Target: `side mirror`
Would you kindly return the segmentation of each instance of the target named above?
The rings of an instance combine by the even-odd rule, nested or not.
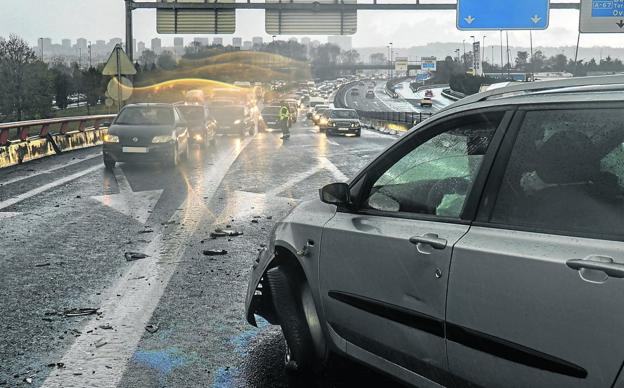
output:
[[[320,200],[325,203],[340,206],[347,206],[351,204],[350,191],[348,184],[344,183],[332,183],[321,188],[319,192],[320,194]]]

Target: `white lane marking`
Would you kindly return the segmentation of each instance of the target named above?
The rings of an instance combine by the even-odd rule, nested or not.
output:
[[[11,179],[0,182],[0,186],[4,186],[9,184],[14,183],[37,176],[44,174],[48,174],[50,173],[69,166],[79,163],[90,160],[97,157],[101,157],[101,153],[98,154],[85,157],[86,158],[72,160],[60,165],[44,170],[40,171],[27,175],[23,176],[19,176]]]
[[[22,213],[16,212],[0,212],[0,219],[4,219],[13,217],[18,215]]]
[[[199,184],[200,188],[194,188],[189,185],[189,194],[182,208],[173,215],[170,221],[181,222],[166,240],[162,238],[162,234],[158,233],[144,252],[152,257],[136,261],[132,265],[116,284],[104,293],[105,301],[99,309],[102,314],[93,318],[87,323],[83,332],[93,330],[92,334],[84,334],[77,338],[71,348],[66,352],[61,361],[67,366],[62,369],[55,369],[42,385],[44,387],[91,387],[96,388],[117,387],[154,311],[178,265],[180,259],[204,216],[211,217],[211,212],[205,206],[203,197],[212,198],[232,164],[253,138],[249,138],[235,146],[207,169]],[[110,324],[115,330],[96,329],[103,324]],[[96,343],[106,345],[96,348]]]
[[[118,184],[119,190],[119,194],[111,194],[100,196],[93,196],[91,198],[119,212],[136,220],[142,224],[145,224],[150,215],[150,211],[155,207],[163,192],[163,189],[137,192],[133,191],[122,170],[117,166],[113,171]]]
[[[328,159],[324,157],[320,157],[318,158],[322,165],[325,169],[329,170],[336,179],[341,182],[347,182],[349,179],[344,173]]]
[[[264,193],[265,196],[270,197],[278,197],[278,195],[301,182],[320,171],[325,170],[329,171],[334,177],[336,179],[343,182],[348,181],[348,177],[345,175],[328,159],[324,157],[318,157],[318,164],[310,169],[291,177],[288,181]]]
[[[328,143],[332,145],[338,146],[341,144],[334,141],[327,137],[326,138]]]
[[[97,170],[102,170],[102,165],[97,165],[59,179],[26,192],[18,195],[12,198],[0,202],[0,210],[9,207],[34,196],[56,187],[72,181]]]

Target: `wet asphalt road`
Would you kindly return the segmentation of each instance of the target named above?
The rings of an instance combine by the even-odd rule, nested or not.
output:
[[[289,142],[283,144],[278,133],[261,133],[245,139],[219,137],[216,147],[203,151],[193,147],[189,160],[177,168],[120,164],[112,174],[103,168],[99,148],[74,152],[0,171],[0,292],[3,296],[0,306],[0,386],[101,387],[318,387],[393,386],[398,383],[348,360],[338,360],[326,373],[315,380],[302,381],[287,375],[282,366],[283,340],[279,328],[263,323],[258,330],[244,321],[244,299],[250,267],[275,222],[301,201],[316,196],[318,187],[353,175],[396,138],[366,130],[360,138],[328,138],[309,126],[298,123]],[[244,233],[239,237],[210,239],[210,231],[227,226]],[[75,308],[98,308],[95,314],[72,317],[66,313]],[[206,256],[202,252],[209,249],[228,250],[224,256]],[[147,254],[145,258],[129,261],[123,255],[132,252]],[[335,169],[318,168],[332,163]]]

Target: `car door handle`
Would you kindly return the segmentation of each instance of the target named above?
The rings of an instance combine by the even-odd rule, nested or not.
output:
[[[420,236],[414,236],[409,239],[410,242],[415,245],[422,244],[428,245],[435,249],[440,250],[446,248],[448,243],[446,239],[440,238],[437,234],[430,233]]]
[[[571,259],[566,262],[566,265],[570,268],[576,270],[587,269],[601,271],[605,273],[610,277],[619,278],[624,278],[624,265],[616,263],[614,263],[611,258],[611,262],[603,262],[591,260],[583,259]]]

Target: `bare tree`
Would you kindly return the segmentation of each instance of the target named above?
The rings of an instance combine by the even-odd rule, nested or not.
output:
[[[36,56],[34,51],[24,40],[17,36],[11,35],[8,40],[0,40],[0,111],[10,120],[15,120],[19,121],[28,118],[46,117],[50,114],[52,99],[52,77],[47,65],[40,61]]]

